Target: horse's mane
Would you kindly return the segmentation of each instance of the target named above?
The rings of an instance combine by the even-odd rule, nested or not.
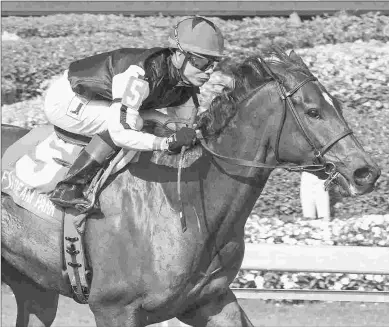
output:
[[[202,113],[199,117],[197,125],[201,130],[204,136],[216,136],[220,134],[237,112],[239,103],[249,95],[251,91],[264,85],[272,79],[266,71],[257,56],[250,56],[242,62],[228,61],[227,65],[222,66],[221,71],[226,74],[232,77],[233,83],[232,87],[226,86],[219,95],[212,100],[209,110]],[[271,46],[261,50],[261,57],[271,66],[278,66],[282,68],[286,71],[297,71],[307,75],[311,74],[309,70],[302,60],[296,60],[291,58],[285,51],[275,46]],[[282,81],[285,77],[276,74]]]

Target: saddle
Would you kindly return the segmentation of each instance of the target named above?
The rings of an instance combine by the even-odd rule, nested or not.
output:
[[[142,131],[161,137],[167,137],[179,129],[181,125],[187,125],[189,120],[176,117],[171,117],[163,113],[156,110],[148,110],[150,111],[140,112],[140,116],[144,119],[144,125]],[[56,126],[54,126],[55,133],[60,139],[67,143],[82,146],[86,146],[90,142],[91,138],[83,135],[71,133]],[[159,151],[154,151],[150,161],[159,165],[164,165],[169,167],[178,168],[178,161],[179,157]],[[201,148],[195,148],[190,151],[186,151],[184,155],[182,166],[184,168],[191,166],[202,154]],[[122,169],[127,163],[137,161],[137,157],[132,158],[130,153],[126,158],[124,152],[119,155],[125,157],[120,161],[116,158],[117,162],[112,173],[114,173]]]
[[[20,139],[5,152],[2,161],[2,191],[12,197],[15,203],[36,214],[49,219],[55,219],[63,222],[64,234],[64,268],[68,273],[75,301],[84,304],[88,302],[89,290],[92,277],[91,270],[85,257],[83,236],[87,214],[80,214],[74,209],[64,209],[53,204],[49,199],[48,195],[55,187],[58,182],[65,177],[69,168],[77,157],[82,148],[88,144],[91,138],[81,135],[70,133],[56,126],[45,125],[34,129]],[[141,113],[144,123],[144,131],[160,136],[170,136],[182,123],[186,125],[187,121],[176,117],[172,118],[158,111],[154,110]],[[96,197],[107,178],[120,170],[129,163],[138,161],[140,153],[135,151],[126,151],[122,149],[105,169],[94,178],[88,189],[92,197]],[[160,151],[155,151],[150,159],[153,163],[177,168],[179,156],[167,154]],[[183,168],[188,167],[202,155],[200,146],[185,152]]]

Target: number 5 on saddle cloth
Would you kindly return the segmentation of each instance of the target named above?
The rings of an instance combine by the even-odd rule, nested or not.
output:
[[[50,201],[48,195],[55,187],[66,175],[71,165],[77,157],[82,148],[82,146],[65,142],[58,137],[52,125],[48,125],[35,128],[16,142],[6,150],[2,159],[2,192],[10,195],[17,204],[38,215],[44,215],[49,218],[62,214]],[[131,157],[126,154],[122,160],[111,173],[120,169],[130,162],[136,161],[139,157]]]

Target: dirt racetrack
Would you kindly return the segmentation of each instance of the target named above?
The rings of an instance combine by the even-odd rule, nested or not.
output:
[[[254,326],[283,327],[383,327],[389,326],[389,304],[380,304],[370,303],[366,304],[342,302],[324,303],[315,302],[295,305],[268,303],[264,301],[241,300],[240,303],[252,321]],[[94,327],[95,324],[93,316],[87,305],[79,305],[72,300],[61,296],[57,316],[52,327]],[[2,319],[1,324],[2,327],[8,327],[15,326],[16,312],[16,302],[12,293],[7,286],[2,285],[1,312]],[[187,326],[180,323],[176,320],[154,325],[154,327],[172,327]]]

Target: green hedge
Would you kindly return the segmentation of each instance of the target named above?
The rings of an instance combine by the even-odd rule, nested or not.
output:
[[[25,100],[42,94],[41,83],[62,72],[71,61],[102,52],[122,47],[147,47],[167,45],[168,30],[178,18],[168,17],[125,17],[118,15],[81,15],[71,14],[40,17],[6,17],[2,19],[2,30],[20,36],[20,41],[2,41],[2,94],[3,102],[15,102]],[[348,42],[374,39],[389,42],[389,34],[385,29],[389,24],[389,17],[374,13],[355,16],[342,12],[332,16],[316,17],[296,25],[288,19],[275,17],[265,18],[245,18],[241,21],[235,20],[224,21],[218,18],[212,18],[221,28],[227,39],[227,55],[240,58],[253,53],[260,47],[272,42],[289,48],[311,47],[320,44]]]

